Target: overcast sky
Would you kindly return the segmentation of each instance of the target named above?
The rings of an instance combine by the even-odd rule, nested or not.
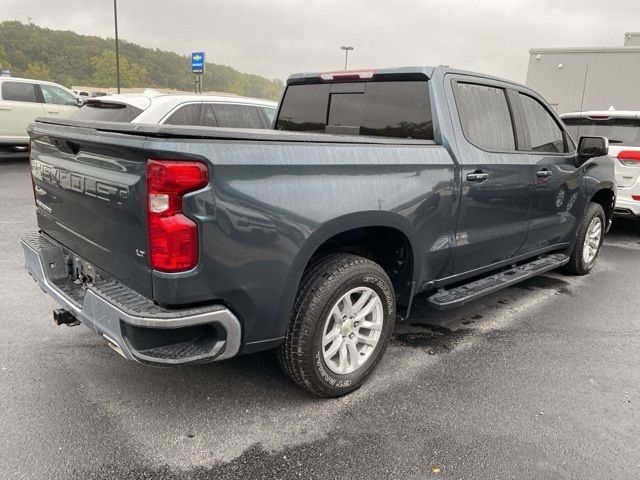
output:
[[[120,37],[144,46],[170,50],[183,54],[204,49],[208,61],[229,65],[241,71],[284,79],[292,72],[341,69],[345,59],[339,45],[352,45],[356,50],[350,54],[349,68],[444,64],[495,75],[523,82],[526,74],[529,48],[560,46],[621,46],[625,31],[640,31],[640,0],[397,0],[393,1],[373,0],[119,0],[118,5]],[[1,0],[0,20],[15,19],[54,29],[72,30],[79,33],[113,38],[113,0]]]

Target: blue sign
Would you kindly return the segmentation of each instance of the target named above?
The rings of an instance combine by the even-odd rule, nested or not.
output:
[[[205,52],[193,52],[191,55],[191,61],[192,73],[197,74],[203,73],[205,68]]]

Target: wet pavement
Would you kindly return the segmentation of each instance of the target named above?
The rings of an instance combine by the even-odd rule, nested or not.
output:
[[[442,312],[431,309],[420,297],[409,322],[398,326],[389,350],[371,379],[358,391],[342,399],[319,400],[299,390],[281,374],[272,353],[267,352],[209,365],[161,369],[126,362],[86,328],[53,327],[50,319],[54,302],[40,291],[24,270],[19,245],[20,234],[35,228],[34,206],[26,162],[0,162],[0,252],[0,479],[56,478],[146,479],[307,478],[492,478],[640,479],[640,290],[637,273],[640,268],[640,223],[616,221],[594,272],[586,277],[567,277],[553,271],[455,310]]]

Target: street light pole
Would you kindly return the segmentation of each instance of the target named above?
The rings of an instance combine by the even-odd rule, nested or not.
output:
[[[116,68],[116,83],[117,93],[120,94],[120,77],[119,54],[119,43],[118,34],[117,11],[117,0],[114,0],[114,13],[115,35],[115,46]]]
[[[354,47],[352,46],[341,46],[340,49],[345,51],[345,64],[344,69],[347,70],[348,62],[348,52],[354,50]]]

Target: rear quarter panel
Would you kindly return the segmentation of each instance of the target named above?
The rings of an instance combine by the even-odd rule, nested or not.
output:
[[[228,304],[239,316],[244,325],[244,344],[255,344],[280,338],[284,334],[299,282],[309,259],[318,246],[334,235],[360,226],[390,226],[403,232],[411,243],[415,260],[414,281],[442,276],[450,266],[455,225],[454,204],[454,164],[446,149],[433,145],[390,145],[259,142],[228,140],[171,140],[149,139],[145,146],[149,158],[192,158],[205,160],[210,165],[210,189],[185,196],[184,203],[185,212],[199,223],[201,239],[201,262],[192,272],[171,275],[154,272],[153,284],[154,298],[164,305],[194,303],[218,299]]]

